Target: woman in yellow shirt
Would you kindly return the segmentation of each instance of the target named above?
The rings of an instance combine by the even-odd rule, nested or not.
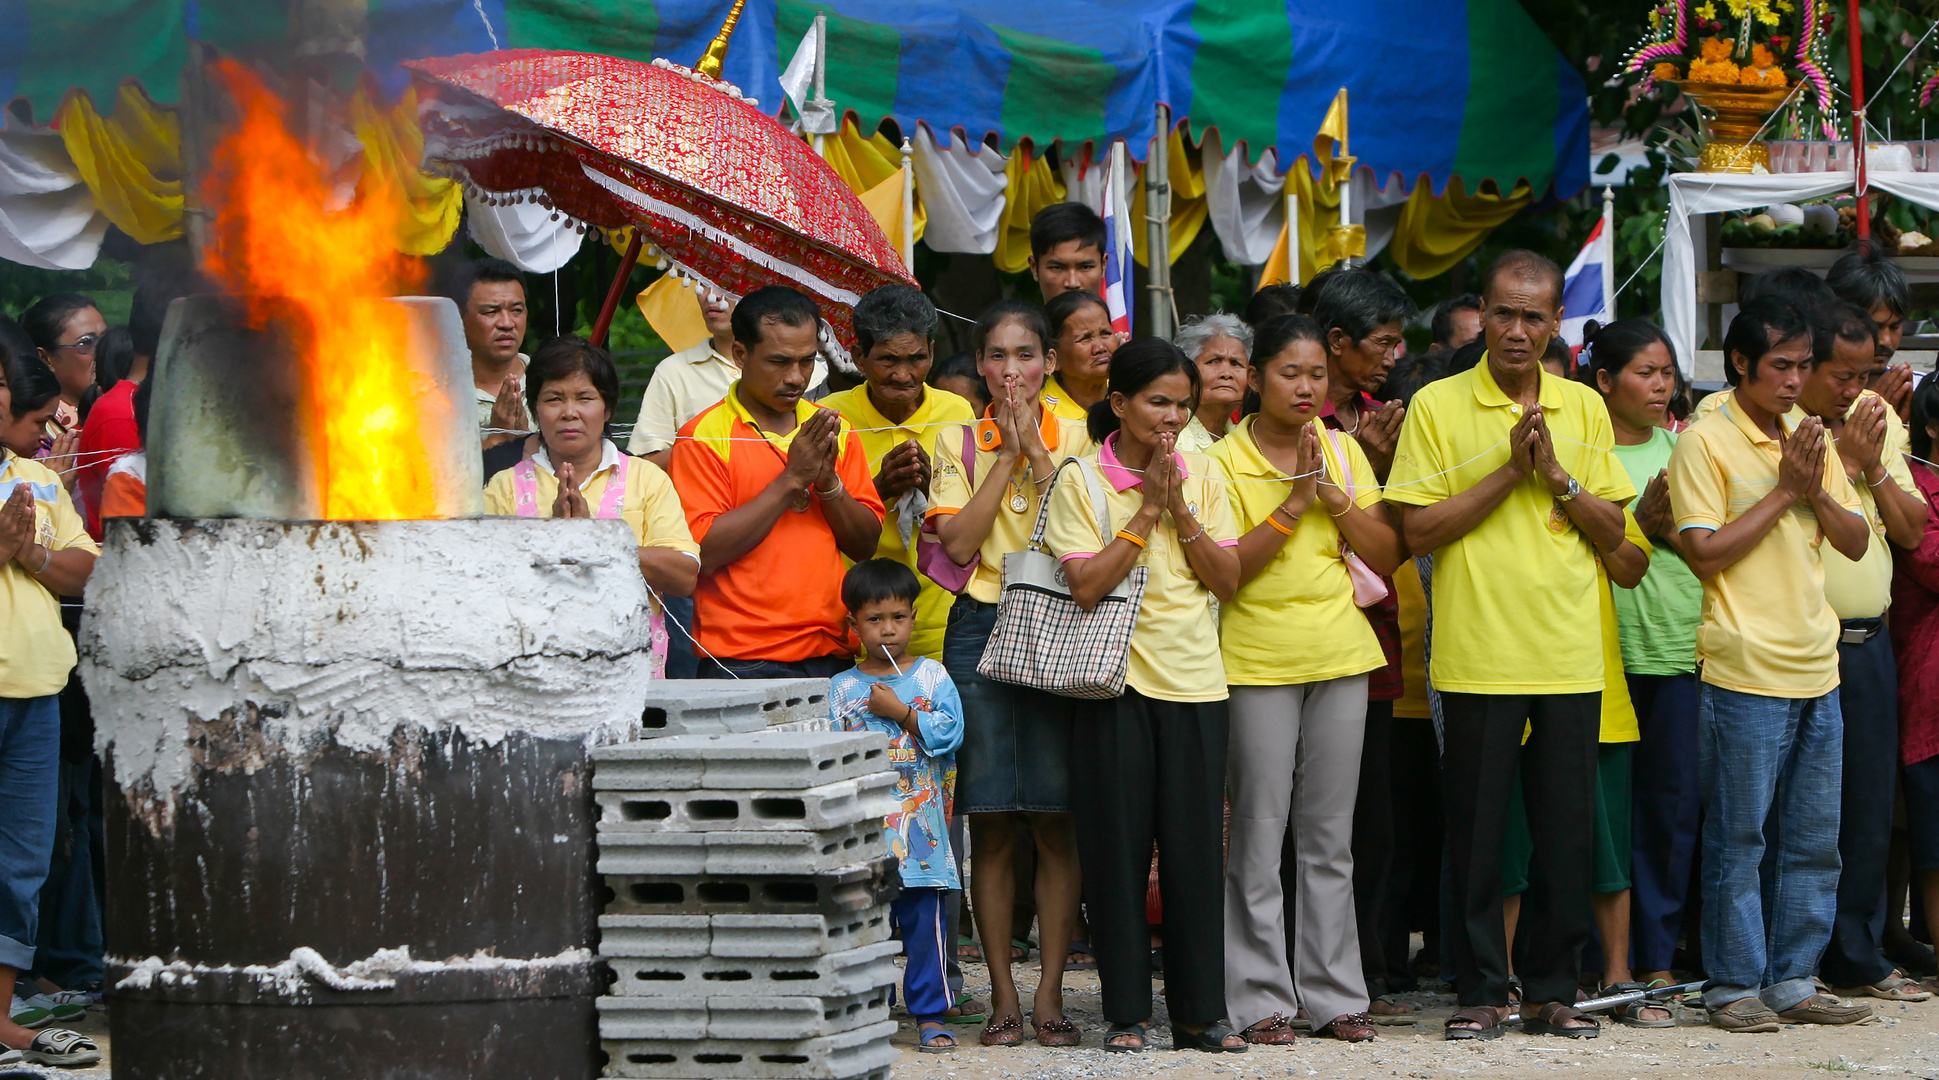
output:
[[[693,542],[674,486],[664,471],[648,460],[626,456],[605,435],[619,397],[618,376],[607,351],[578,337],[550,339],[530,358],[525,375],[526,404],[539,429],[541,447],[535,455],[494,476],[484,492],[487,514],[536,518],[622,518],[637,537],[639,566],[654,596],[690,596],[697,582],[700,564],[698,545]],[[655,598],[651,613],[655,678],[663,676],[668,642],[662,606]]]
[[[0,1000],[12,1000],[18,971],[34,965],[40,894],[54,850],[59,808],[61,719],[58,699],[76,662],[75,644],[61,622],[59,596],[80,596],[98,552],[67,492],[53,471],[0,445],[0,626],[5,627],[5,646],[0,649],[0,821],[5,821],[8,840],[0,857]],[[0,1054],[19,1050],[27,1063],[77,1067],[100,1061],[101,1053],[89,1038],[63,1029],[30,1030],[0,1015]],[[11,416],[12,401],[7,382],[12,366],[0,355],[0,418]]]
[[[1034,839],[1039,864],[1035,886],[1042,968],[1030,1013],[1040,1045],[1072,1046],[1082,1035],[1063,1015],[1062,982],[1081,892],[1069,791],[1070,699],[983,678],[976,669],[995,623],[1004,554],[1024,549],[1038,513],[1042,489],[1058,463],[1091,448],[1079,422],[1057,418],[1040,396],[1054,355],[1043,310],[1022,301],[1002,301],[985,311],[973,331],[977,364],[994,402],[975,425],[945,427],[937,438],[927,518],[950,559],[963,568],[975,564],[971,578],[951,608],[944,640],[944,663],[964,703],[965,732],[957,758],[956,808],[968,816],[976,871],[972,878],[972,905],[992,983],[991,1017],[981,1036],[982,1045],[1015,1045],[1023,1040],[1021,1000],[1010,971],[1015,847],[1025,833]]]
[[[1230,601],[1238,585],[1237,537],[1223,481],[1210,457],[1176,452],[1176,438],[1194,413],[1199,388],[1197,366],[1169,341],[1142,338],[1120,348],[1111,359],[1107,397],[1090,410],[1089,432],[1099,449],[1076,467],[1094,473],[1105,507],[1093,506],[1090,480],[1067,471],[1051,492],[1046,544],[1061,561],[1076,603],[1091,608],[1140,565],[1149,571],[1130,644],[1127,688],[1117,699],[1077,702],[1072,742],[1087,757],[1087,767],[1072,770],[1072,793],[1094,950],[1098,960],[1109,1051],[1142,1051],[1151,1007],[1151,968],[1145,897],[1154,839],[1164,852],[1159,865],[1166,990],[1175,1048],[1242,1053],[1248,1044],[1225,1024],[1220,835],[1227,745],[1226,682],[1209,600]]]
[[[1292,1014],[1303,1005],[1315,1031],[1350,1042],[1374,1037],[1356,929],[1352,838],[1368,697],[1368,673],[1385,666],[1384,650],[1359,605],[1376,601],[1384,591],[1376,575],[1392,574],[1404,557],[1403,545],[1381,502],[1381,489],[1358,441],[1329,430],[1316,418],[1328,398],[1327,352],[1321,327],[1306,315],[1284,315],[1259,328],[1248,381],[1261,406],[1211,450],[1228,475],[1239,530],[1240,589],[1222,611],[1222,651],[1231,692],[1230,786],[1232,810],[1225,896],[1226,988],[1231,1017],[1255,1043],[1290,1043]],[[1290,837],[1296,856],[1297,925],[1287,934],[1281,875],[1282,842]]]

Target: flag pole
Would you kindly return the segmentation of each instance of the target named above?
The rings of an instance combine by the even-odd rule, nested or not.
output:
[[[1161,102],[1156,108],[1156,131],[1146,169],[1147,269],[1151,308],[1149,325],[1152,336],[1169,339],[1172,332],[1170,298],[1170,261],[1168,221],[1170,208],[1168,170],[1170,119],[1169,107]]]
[[[1299,229],[1299,210],[1296,184],[1294,180],[1293,169],[1303,167],[1299,158],[1295,157],[1294,162],[1283,172],[1284,182],[1283,188],[1287,245],[1288,276],[1292,285],[1299,286],[1304,285],[1301,265],[1301,247]]]
[[[1603,188],[1603,211],[1602,224],[1604,241],[1610,257],[1605,259],[1602,267],[1603,287],[1606,309],[1613,320],[1617,315],[1617,305],[1614,257],[1615,247],[1615,195],[1612,184]]]
[[[907,270],[914,278],[914,212],[913,150],[911,140],[905,135],[900,146],[903,182],[902,227],[902,252]]]

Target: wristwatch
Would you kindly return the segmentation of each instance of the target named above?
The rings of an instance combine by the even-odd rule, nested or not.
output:
[[[1563,493],[1553,496],[1558,503],[1565,503],[1573,500],[1581,494],[1582,490],[1579,480],[1571,476],[1566,489]]]

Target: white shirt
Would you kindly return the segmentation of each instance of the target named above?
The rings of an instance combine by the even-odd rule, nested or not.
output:
[[[628,448],[630,454],[643,455],[672,448],[678,428],[724,398],[728,389],[742,374],[739,366],[713,348],[712,338],[669,356],[658,364],[643,398]],[[825,362],[817,358],[809,389],[823,385],[827,376]]]

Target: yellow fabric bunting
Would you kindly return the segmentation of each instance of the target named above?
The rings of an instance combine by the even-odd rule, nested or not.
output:
[[[391,185],[401,194],[399,219],[396,224],[396,247],[405,254],[415,256],[433,255],[447,247],[460,222],[463,205],[463,191],[453,180],[430,175],[421,170],[424,136],[417,120],[415,89],[407,88],[393,107],[384,110],[375,103],[366,87],[361,87],[351,101],[350,112],[354,135],[364,145],[365,171],[359,186],[367,191],[372,185]]]
[[[1321,179],[1330,187],[1335,187],[1349,178],[1356,159],[1350,155],[1348,137],[1348,103],[1346,87],[1341,87],[1329,108],[1313,141],[1314,155],[1321,167]],[[1338,143],[1337,157],[1333,146]]]
[[[840,133],[824,140],[823,159],[862,200],[898,252],[902,251],[902,163],[900,147],[880,132],[868,137],[862,136],[853,117],[845,118]],[[919,191],[915,200],[913,231],[916,240],[920,240],[925,230],[927,215]]]
[[[1059,170],[1053,167],[1047,156],[1035,154],[1031,143],[1025,139],[1014,148],[1006,167],[1007,177],[1006,200],[994,253],[995,264],[999,270],[1010,274],[1026,271],[1031,253],[1029,231],[1032,219],[1042,208],[1066,200],[1066,188]]]
[[[1492,230],[1502,225],[1533,200],[1533,193],[1526,183],[1518,184],[1507,197],[1486,193],[1466,194],[1460,178],[1451,179],[1442,197],[1434,198],[1430,183],[1424,179],[1418,183],[1404,207],[1387,250],[1397,267],[1414,279],[1432,278],[1446,272],[1474,251]]]
[[[120,85],[111,119],[101,116],[86,91],[70,91],[57,111],[56,122],[69,155],[94,198],[97,208],[116,226],[140,243],[153,244],[182,236],[184,202],[179,118],[175,111],[156,104],[132,81]]]
[[[662,276],[637,294],[636,302],[642,314],[657,335],[675,352],[690,348],[711,336],[694,289],[683,285],[670,273]]]

